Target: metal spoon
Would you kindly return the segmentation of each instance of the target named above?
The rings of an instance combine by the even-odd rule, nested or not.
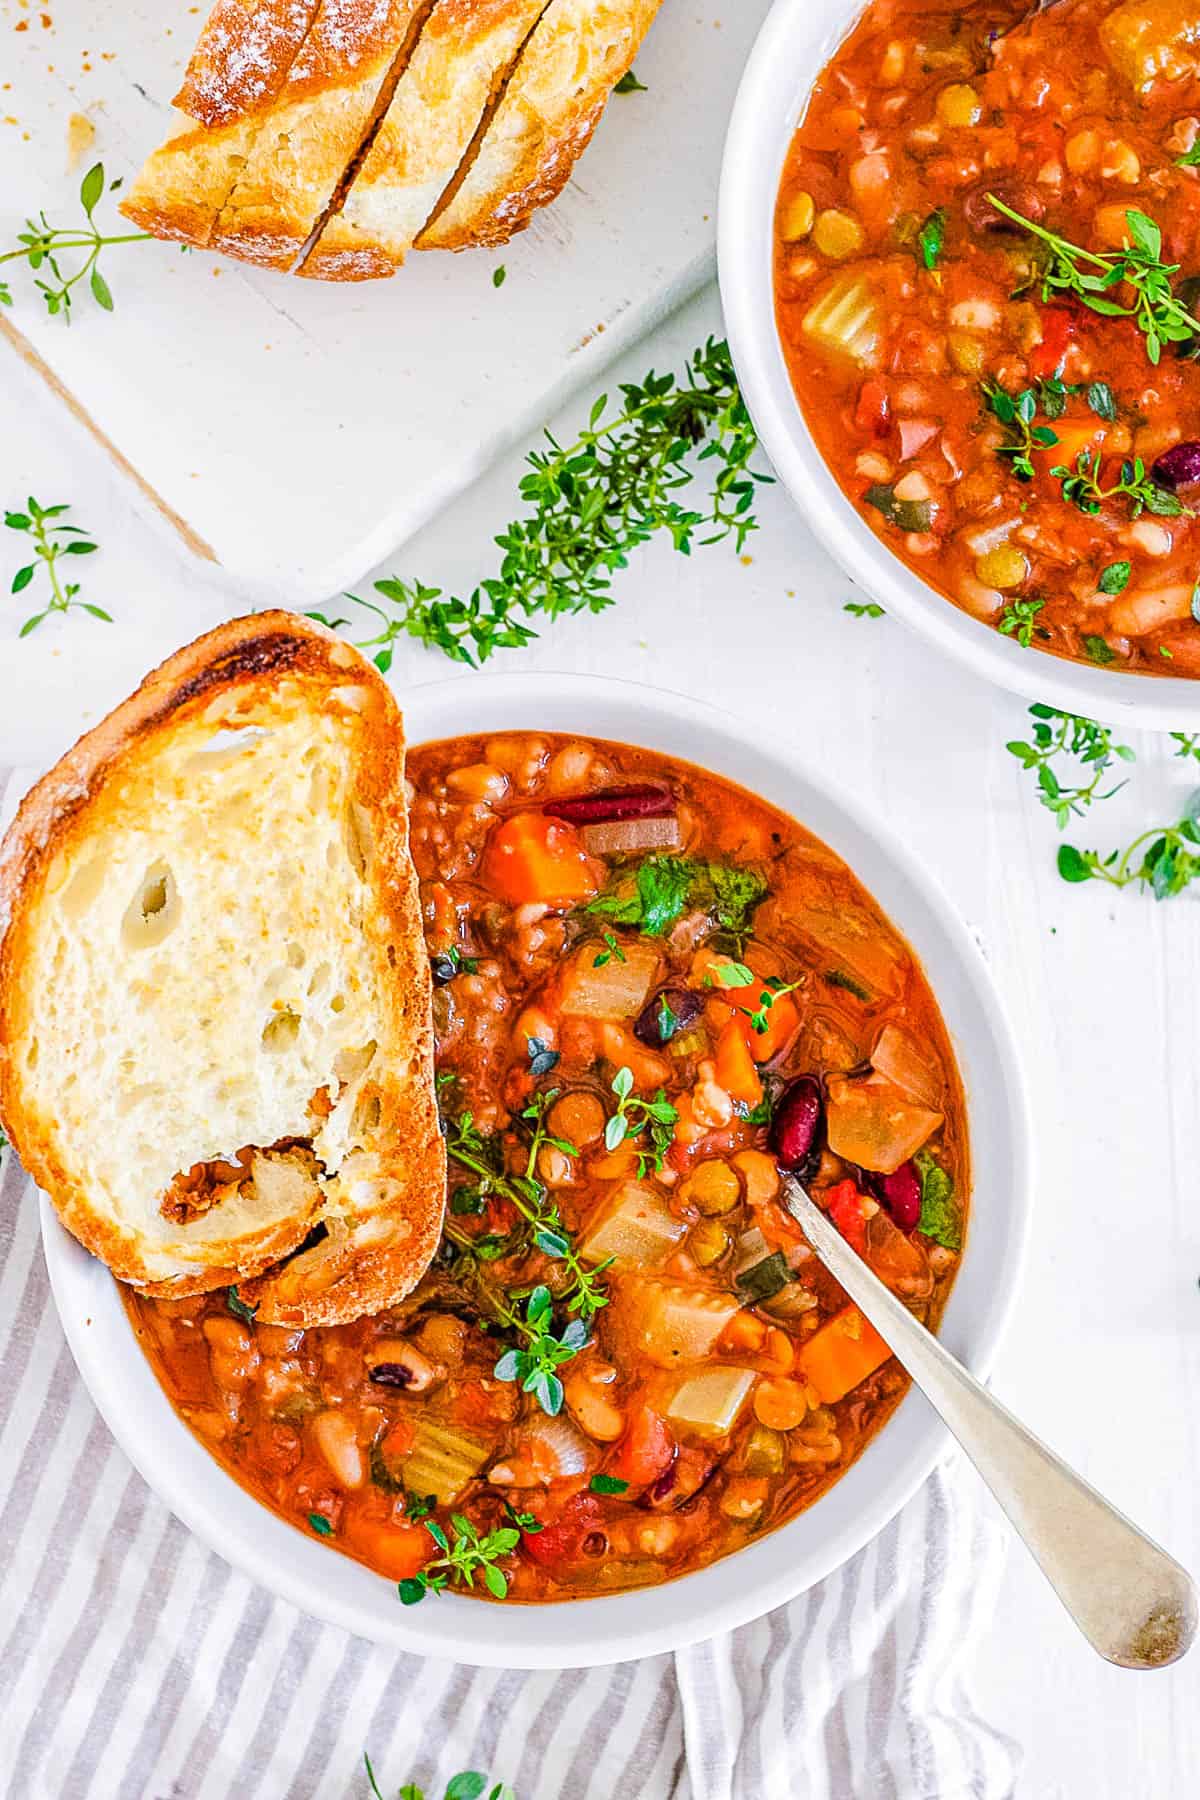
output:
[[[793,1176],[784,1177],[784,1200],[823,1262],[885,1341],[962,1446],[1090,1645],[1105,1659],[1126,1668],[1155,1669],[1174,1663],[1192,1646],[1200,1621],[1196,1590],[1187,1572],[1045,1446],[1000,1404],[890,1292],[821,1212]]]

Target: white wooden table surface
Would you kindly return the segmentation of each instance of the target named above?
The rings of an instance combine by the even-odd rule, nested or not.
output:
[[[1200,1006],[1200,907],[1188,896],[1169,903],[1061,884],[1053,865],[1055,829],[1003,744],[1026,731],[1024,705],[943,664],[891,619],[855,620],[841,609],[851,590],[777,490],[761,497],[762,526],[744,566],[725,548],[698,552],[689,562],[660,547],[646,551],[620,582],[618,607],[604,616],[560,622],[522,658],[527,668],[621,674],[671,686],[770,721],[777,732],[906,835],[951,893],[984,946],[1023,1047],[1040,1151],[1032,1251],[1024,1289],[995,1374],[995,1389],[1109,1495],[1194,1569],[1200,1566]],[[20,540],[0,531],[0,762],[41,760],[60,749],[165,652],[232,610],[228,599],[28,376],[0,361],[0,503],[71,501],[103,551],[76,564],[90,595],[118,617],[111,628],[79,616],[16,642],[22,602],[6,595]],[[1022,1795],[1041,1800],[1184,1800],[1200,1783],[1200,1654],[1169,1672],[1141,1676],[1108,1669],[1077,1638],[1037,1573],[1014,1546],[999,1612],[977,1655],[980,1708],[1026,1747]],[[391,560],[385,570],[461,588],[492,568],[491,534],[510,517],[520,457],[511,457]],[[1171,816],[1200,773],[1172,760],[1161,740],[1137,740],[1136,796],[1112,799],[1075,840],[1116,843],[1132,820]],[[721,320],[712,292],[629,356],[627,374],[674,364]],[[462,679],[466,728],[474,676],[413,645],[397,655],[398,683]]]

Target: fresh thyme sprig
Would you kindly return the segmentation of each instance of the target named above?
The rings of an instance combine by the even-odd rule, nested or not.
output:
[[[633,1074],[627,1066],[617,1071],[611,1085],[618,1105],[606,1123],[604,1142],[607,1150],[614,1151],[623,1143],[641,1138],[644,1132],[648,1134],[650,1149],[642,1149],[639,1145],[638,1178],[642,1179],[652,1170],[656,1173],[663,1168],[666,1153],[673,1141],[673,1129],[678,1119],[678,1111],[665,1097],[665,1092],[661,1087],[650,1101],[645,1101],[633,1094]]]
[[[1062,497],[1090,517],[1098,514],[1105,501],[1123,497],[1128,501],[1131,516],[1136,519],[1144,511],[1163,516],[1194,516],[1174,492],[1158,486],[1148,474],[1142,458],[1121,461],[1119,480],[1106,488],[1100,483],[1101,460],[1100,453],[1085,449],[1078,452],[1074,467],[1054,466],[1049,473],[1062,482]]]
[[[426,1518],[421,1521],[442,1554],[432,1560],[414,1576],[403,1578],[399,1584],[399,1597],[404,1605],[416,1604],[430,1593],[441,1593],[450,1582],[472,1588],[478,1574],[494,1598],[503,1599],[508,1591],[507,1578],[497,1564],[515,1549],[520,1539],[520,1531],[505,1525],[482,1536],[471,1520],[455,1512],[451,1517],[452,1540],[436,1519]]]
[[[501,1299],[496,1299],[496,1310],[504,1324],[524,1340],[523,1345],[507,1348],[496,1362],[493,1372],[496,1379],[507,1382],[518,1382],[524,1392],[532,1394],[545,1414],[554,1417],[562,1410],[565,1390],[556,1369],[579,1354],[588,1340],[589,1328],[580,1317],[569,1319],[559,1336],[554,1331],[553,1300],[548,1286],[539,1285],[528,1295],[524,1317]]]
[[[463,1771],[450,1778],[442,1800],[480,1800],[488,1786],[489,1777],[477,1771]],[[487,1793],[486,1800],[516,1800],[513,1789],[506,1783],[496,1782]],[[425,1791],[413,1782],[403,1784],[398,1793],[397,1800],[426,1800]],[[384,1800],[369,1755],[364,1751],[364,1764],[374,1800]]]
[[[96,304],[110,313],[115,305],[111,290],[99,266],[99,256],[105,248],[148,239],[151,234],[140,232],[104,236],[93,215],[106,190],[104,164],[96,163],[84,175],[79,192],[85,223],[71,227],[52,226],[43,210],[27,221],[25,230],[17,234],[17,248],[0,253],[0,265],[19,260],[26,261],[32,272],[45,271],[53,280],[39,279],[35,282],[45,300],[49,314],[70,321],[74,290],[85,280]],[[82,260],[72,273],[63,270],[59,258],[82,251]],[[12,294],[7,283],[0,281],[0,304],[12,305]],[[106,186],[109,193],[122,185],[119,178]]]
[[[1116,398],[1109,383],[1067,384],[1057,377],[1041,378],[1032,386],[1013,394],[993,382],[984,382],[981,389],[985,406],[1008,430],[1008,439],[996,447],[997,456],[1011,459],[1012,472],[1020,481],[1031,482],[1037,473],[1033,460],[1033,452],[1054,447],[1061,441],[1051,425],[1063,417],[1069,397],[1082,392],[1090,409],[1097,417],[1110,422],[1116,418]],[[1039,412],[1048,423],[1040,425],[1036,423]]]
[[[447,1133],[447,1155],[479,1177],[479,1193],[485,1198],[491,1192],[510,1203],[529,1227],[534,1245],[545,1255],[564,1264],[568,1281],[559,1297],[587,1325],[609,1301],[601,1277],[607,1264],[590,1267],[582,1262],[560,1212],[537,1175],[538,1158],[547,1145],[572,1158],[578,1154],[576,1146],[549,1133],[546,1112],[557,1095],[557,1089],[535,1094],[521,1116],[533,1124],[524,1173],[504,1172],[486,1140],[475,1130],[470,1113],[452,1124]]]
[[[1171,279],[1181,266],[1162,262],[1162,231],[1154,221],[1136,208],[1125,211],[1129,237],[1121,251],[1096,253],[1073,244],[1023,216],[989,192],[987,200],[994,209],[1045,244],[1050,254],[1042,273],[1042,298],[1047,301],[1054,292],[1068,292],[1092,311],[1105,316],[1132,318],[1146,339],[1146,353],[1152,365],[1159,362],[1163,344],[1184,342],[1200,331],[1200,324],[1174,292]],[[1113,291],[1126,283],[1134,292],[1134,305],[1127,306],[1110,297]],[[1097,273],[1086,272],[1081,263]]]
[[[24,511],[7,511],[4,516],[5,525],[11,530],[25,534],[31,539],[35,560],[18,569],[11,582],[11,592],[18,595],[30,586],[40,565],[45,570],[51,589],[51,598],[45,606],[28,617],[20,628],[19,637],[27,636],[52,613],[65,613],[73,608],[80,609],[105,622],[112,622],[111,615],[98,605],[78,599],[79,583],[61,582],[57,566],[60,557],[89,555],[99,548],[82,527],[56,522],[71,509],[66,503],[44,508],[30,495]]]
[[[1026,770],[1035,770],[1039,802],[1053,814],[1061,831],[1072,816],[1081,816],[1095,801],[1110,798],[1124,783],[1099,791],[1116,758],[1129,764],[1136,760],[1134,751],[1124,744],[1114,743],[1112,731],[1090,719],[1064,712],[1038,703],[1028,709],[1033,720],[1032,741],[1012,740],[1005,746]],[[1091,780],[1073,785],[1064,784],[1052,765],[1060,758],[1073,758],[1091,773]]]
[[[661,532],[686,556],[694,547],[730,540],[739,552],[757,525],[752,509],[755,486],[771,478],[750,466],[758,440],[738,387],[727,345],[712,338],[692,355],[683,377],[650,373],[641,384],[622,384],[620,404],[609,418],[606,394],[594,402],[586,428],[567,446],[547,434],[547,448],[531,452],[519,493],[531,510],[507,526],[495,540],[503,555],[500,570],[463,600],[416,581],[387,578],[373,584],[379,600],[345,596],[372,614],[380,628],[359,643],[386,672],[398,640],[408,636],[474,667],[501,649],[522,647],[538,635],[529,620],[603,610],[613,603],[612,580],[635,548]],[[695,508],[683,506],[677,493],[696,479],[694,463],[710,465],[711,482]],[[339,629],[349,621],[312,614],[327,625]]]
[[[1060,845],[1057,859],[1058,873],[1065,880],[1075,884],[1095,878],[1122,890],[1136,881],[1160,900],[1176,896],[1200,876],[1200,792],[1192,796],[1179,819],[1171,825],[1154,827],[1138,835],[1123,851],[1113,851],[1105,857],[1092,850],[1079,850],[1068,844]]]
[[[1022,647],[1029,648],[1035,632],[1042,636],[1050,635],[1037,624],[1039,614],[1046,604],[1044,597],[1012,597],[1007,603],[997,623],[997,628],[1000,633],[1013,636]]]

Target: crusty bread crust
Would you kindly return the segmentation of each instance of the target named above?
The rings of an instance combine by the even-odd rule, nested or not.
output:
[[[614,84],[628,71],[662,0],[553,0],[529,39],[488,130],[445,201],[416,240],[416,249],[459,249],[503,244],[528,225],[533,212],[557,197],[596,128]]]
[[[445,1190],[445,1160],[434,1098],[431,993],[415,877],[408,854],[402,721],[387,684],[357,652],[323,628],[284,612],[270,612],[225,624],[169,659],[29,792],[0,848],[0,1117],[27,1169],[50,1196],[67,1228],[120,1277],[151,1293],[181,1296],[256,1278],[253,1301],[264,1319],[308,1325],[340,1322],[394,1304],[419,1280],[437,1247]],[[309,1122],[307,1136],[339,1166],[316,1183],[298,1171],[300,1159],[284,1150],[271,1188],[283,1187],[283,1200],[259,1228],[254,1203],[273,1199],[263,1186],[236,1203],[240,1229],[226,1243],[217,1211],[163,1233],[153,1251],[80,1176],[81,1146],[62,1125],[41,1073],[48,1051],[37,1054],[38,1031],[47,1029],[48,989],[32,976],[49,913],[89,857],[146,798],[146,775],[169,750],[223,732],[333,716],[352,750],[351,789],[371,845],[360,879],[365,893],[359,954],[378,994],[378,1051],[330,1117]],[[70,1025],[84,1048],[94,1030],[123,1033],[120,1020],[81,1017]],[[274,1268],[321,1225],[322,1241]],[[255,880],[253,843],[239,851],[235,832],[231,848],[247,858],[246,881]],[[350,1123],[349,1106],[368,1101],[370,1124]],[[195,831],[228,830],[197,812]],[[140,1006],[136,983],[127,997],[131,1015]]]
[[[434,0],[325,0],[278,97],[265,116],[249,156],[221,210],[210,239],[211,247],[263,267],[287,271],[296,263],[326,210],[335,204],[342,183],[348,179],[412,53]]]
[[[150,155],[120,207],[125,217],[155,235],[217,250],[264,267],[287,271],[295,264],[326,208],[333,204],[397,79],[406,65],[433,0],[321,0],[314,19],[273,94],[251,109],[231,101],[219,123],[181,132]]]
[[[359,170],[298,272],[306,277],[331,280],[370,279],[395,273],[456,172],[489,108],[497,98],[520,49],[550,0],[438,0]]]
[[[216,0],[191,57],[174,105],[200,123],[211,128],[235,120],[269,103],[281,87],[312,23],[320,0]]]

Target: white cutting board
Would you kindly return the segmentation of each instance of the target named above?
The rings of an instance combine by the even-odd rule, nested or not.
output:
[[[143,485],[197,553],[211,555],[251,601],[313,602],[351,584],[518,439],[532,437],[574,386],[597,380],[604,365],[711,275],[719,156],[738,77],[769,0],[667,0],[635,67],[648,92],[616,96],[564,196],[504,251],[414,255],[393,281],[329,285],[269,274],[172,245],[143,242],[106,251],[103,265],[117,304],[108,316],[81,293],[71,327],[49,318],[26,270],[10,264],[15,306],[0,310],[0,398],[9,356],[24,354]],[[206,9],[183,0],[43,0],[0,0],[0,241],[8,248],[26,210],[43,205],[53,223],[73,221],[80,173],[99,156],[110,176],[129,176],[178,119],[168,105]],[[96,125],[96,141],[72,174],[67,171],[68,122],[81,111]],[[101,210],[112,231],[124,228],[107,200]]]

